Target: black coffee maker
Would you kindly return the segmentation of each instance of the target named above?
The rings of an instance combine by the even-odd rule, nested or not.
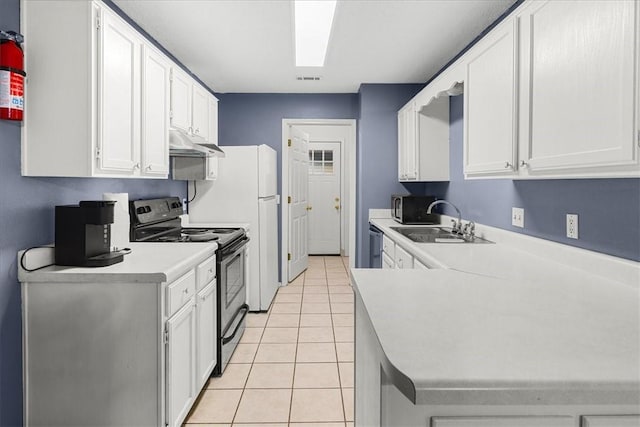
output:
[[[123,253],[111,251],[111,230],[110,226],[114,221],[114,209],[115,201],[82,201],[77,205],[55,206],[55,264],[66,266],[98,267],[111,265],[123,261]]]

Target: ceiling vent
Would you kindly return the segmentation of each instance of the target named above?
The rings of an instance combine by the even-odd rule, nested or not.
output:
[[[300,81],[317,81],[321,80],[321,77],[319,76],[297,76],[296,79]]]

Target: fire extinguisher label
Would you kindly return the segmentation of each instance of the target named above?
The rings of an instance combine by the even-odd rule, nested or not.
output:
[[[0,70],[0,108],[4,108],[16,110],[23,110],[24,104],[24,89],[23,91],[24,76],[5,70]]]

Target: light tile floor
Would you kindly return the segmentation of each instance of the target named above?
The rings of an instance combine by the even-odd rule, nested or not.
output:
[[[239,344],[222,377],[211,379],[187,419],[185,426],[250,427],[353,427],[354,353],[354,297],[348,274],[348,258],[335,256],[309,256],[309,269],[287,286],[280,288],[268,313],[250,313],[247,317],[247,327]]]

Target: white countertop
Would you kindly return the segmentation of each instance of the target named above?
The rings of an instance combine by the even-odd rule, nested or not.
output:
[[[518,234],[479,225],[477,235],[497,243],[491,244],[441,243],[416,243],[392,229],[392,227],[426,227],[402,225],[389,218],[371,218],[370,222],[384,232],[388,237],[397,242],[414,257],[430,268],[445,268],[513,280],[533,280],[538,282],[547,280],[564,281],[580,281],[588,283],[602,283],[602,281],[614,281],[640,288],[640,263],[635,262]]]
[[[592,284],[566,280],[517,281],[482,276],[451,270],[395,270],[353,269],[352,276],[356,292],[372,323],[387,361],[386,370],[400,390],[415,403],[446,404],[457,402],[468,404],[636,404],[640,399],[640,298],[637,289],[618,283]]]
[[[18,279],[22,282],[81,282],[104,283],[113,282],[150,283],[160,283],[173,281],[202,261],[215,254],[217,243],[175,243],[163,242],[155,243],[147,242],[139,243],[131,242],[128,246],[132,249],[131,253],[124,256],[124,261],[110,266],[93,268],[79,267],[51,266],[34,272],[27,272],[19,268]],[[51,260],[53,253],[53,249],[51,249]]]
[[[393,382],[414,403],[527,404],[600,403],[637,404],[640,399],[640,263],[613,257],[488,227],[478,226],[478,235],[497,243],[490,244],[415,243],[392,229],[402,225],[383,215],[369,219],[373,224],[432,270],[406,270],[360,269],[352,270],[354,287],[372,323],[388,362],[387,367]]]

